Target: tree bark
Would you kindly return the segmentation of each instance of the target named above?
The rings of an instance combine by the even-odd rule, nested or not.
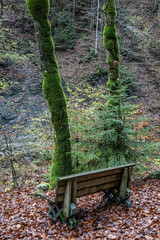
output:
[[[160,0],[158,0],[158,19],[160,22]]]
[[[28,9],[34,20],[35,26],[35,30],[39,46],[42,67],[43,75],[43,91],[44,95],[48,102],[51,114],[51,118],[52,124],[56,134],[55,147],[54,152],[54,156],[52,162],[50,182],[50,188],[52,188],[56,185],[57,177],[67,175],[71,173],[72,166],[71,159],[71,151],[70,134],[68,120],[68,116],[65,96],[62,88],[60,75],[59,73],[58,66],[54,52],[54,45],[53,41],[51,37],[51,26],[48,20],[48,16],[50,8],[50,0],[26,0]]]
[[[1,6],[1,11],[0,15],[2,18],[3,12],[3,2],[4,1],[0,0]]]
[[[76,0],[74,0],[73,5],[73,19],[75,22],[75,16],[76,4]]]
[[[107,88],[109,91],[111,95],[111,99],[107,101],[108,107],[112,113],[116,112],[116,114],[114,113],[114,118],[118,120],[122,120],[121,103],[121,95],[120,91],[121,91],[120,69],[119,65],[120,63],[119,41],[118,40],[116,28],[116,15],[115,0],[106,0],[106,4],[103,7],[104,15],[105,13],[106,23],[104,29],[103,41],[105,46],[107,55],[108,71],[108,77]],[[117,164],[121,163],[120,157],[120,153],[122,145],[121,133],[123,129],[117,122],[110,127],[115,130],[117,138],[115,142],[111,144],[110,149],[111,147],[112,151],[116,153],[116,160]],[[112,110],[115,109],[114,111]]]
[[[97,2],[97,15],[96,28],[96,34],[95,47],[95,55],[97,55],[98,39],[98,34],[99,20],[99,0]]]
[[[119,68],[120,60],[119,43],[116,30],[116,14],[115,1],[113,0],[106,0],[106,4],[103,7],[104,15],[105,13],[106,22],[104,30],[104,36],[103,40],[107,55],[108,71],[108,75],[109,79],[107,83],[107,86],[111,93],[115,92],[113,91],[120,88],[120,73]]]

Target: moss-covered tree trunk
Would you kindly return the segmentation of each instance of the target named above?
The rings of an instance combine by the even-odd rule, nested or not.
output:
[[[106,4],[103,7],[104,15],[105,13],[106,22],[104,30],[104,35],[103,39],[104,45],[106,49],[107,55],[108,70],[108,74],[109,80],[108,78],[107,86],[111,93],[111,94],[115,92],[113,91],[119,89],[121,84],[120,81],[120,75],[119,66],[120,60],[119,43],[116,30],[116,14],[115,1],[113,0],[106,0]]]
[[[112,96],[108,102],[108,107],[111,112],[112,112],[114,117],[117,121],[112,121],[114,122],[111,126],[112,129],[114,129],[117,137],[117,140],[110,145],[112,146],[109,146],[111,150],[111,156],[112,154],[116,157],[117,164],[121,164],[120,156],[121,156],[122,139],[121,139],[123,127],[124,126],[118,123],[120,123],[122,119],[121,106],[121,95],[120,91],[121,89],[120,68],[119,66],[120,62],[119,42],[118,40],[116,28],[116,13],[115,0],[106,0],[106,4],[103,7],[104,15],[105,13],[106,22],[104,30],[103,42],[106,49],[107,56],[108,70],[108,77],[107,88]]]
[[[53,188],[55,186],[58,176],[64,176],[70,174],[72,166],[71,161],[71,152],[70,133],[69,129],[67,109],[65,96],[62,88],[60,75],[58,70],[58,66],[54,52],[54,46],[53,41],[51,37],[51,26],[48,20],[48,16],[50,8],[50,4],[49,0],[26,0],[28,9],[34,20],[36,33],[40,51],[41,60],[43,75],[43,91],[44,95],[48,102],[51,114],[51,119],[56,135],[56,140],[55,144],[54,155],[52,163],[50,183],[50,188]]]

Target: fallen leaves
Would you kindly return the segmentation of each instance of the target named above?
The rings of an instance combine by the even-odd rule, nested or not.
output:
[[[132,190],[132,194],[130,199],[132,203],[132,207],[129,209],[120,204],[118,204],[106,207],[102,201],[103,193],[97,193],[77,199],[78,217],[78,228],[71,231],[68,226],[61,223],[60,221],[54,222],[47,216],[47,213],[49,208],[47,202],[41,199],[28,197],[35,191],[35,187],[30,184],[26,184],[20,189],[13,189],[7,192],[0,191],[1,196],[0,213],[0,239],[22,239],[26,240],[33,239],[43,239],[50,240],[57,239],[72,240],[76,239],[81,240],[102,239],[106,240],[111,239],[121,240],[126,239],[145,239],[149,240],[151,239],[158,240],[160,237],[160,190],[160,180],[147,179],[149,180],[141,180],[133,182]],[[54,198],[55,190],[52,190],[46,194],[52,199]]]

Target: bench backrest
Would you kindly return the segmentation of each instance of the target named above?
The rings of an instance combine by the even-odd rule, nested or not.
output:
[[[75,199],[79,197],[105,190],[109,188],[113,188],[118,187],[120,186],[121,180],[123,173],[124,169],[126,168],[131,170],[135,164],[131,162],[131,164],[122,165],[115,167],[102,169],[93,171],[76,174],[58,178],[58,182],[56,192],[55,202],[57,203],[61,203],[63,202],[66,189],[66,186],[69,181],[72,194],[72,196],[71,197]]]

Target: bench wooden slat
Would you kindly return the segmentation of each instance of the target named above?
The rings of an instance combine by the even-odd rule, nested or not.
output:
[[[127,168],[135,166],[135,164],[133,163],[129,163],[131,164],[122,165],[114,167],[100,169],[87,172],[84,172],[76,174],[66,176],[62,177],[60,177],[59,176],[58,181],[66,180],[70,179],[83,177],[85,176],[89,176],[93,174],[100,174],[104,172],[111,172],[115,170],[123,169],[127,167]]]
[[[123,171],[123,169],[115,169],[117,170],[113,170],[97,173],[89,175],[81,176],[80,176],[76,179],[78,179],[78,182],[76,183],[81,183],[82,181],[82,183],[89,180],[92,180],[103,177],[108,177],[113,175],[122,173]],[[58,184],[58,188],[65,187],[65,186],[67,182],[68,181],[64,179],[63,181],[61,180],[59,180]],[[59,193],[59,192],[60,191],[56,192]]]
[[[76,174],[71,175],[63,177],[59,177],[58,179],[58,183],[57,188],[59,188],[61,186],[65,186],[68,179],[72,179],[77,178],[78,180],[78,182],[92,179],[99,177],[107,176],[108,174],[108,176],[116,173],[122,172],[123,170],[126,166],[128,167],[132,167],[135,165],[133,164],[129,164],[127,165],[122,165],[118,167],[107,168],[98,170]]]
[[[132,167],[136,164],[132,163],[130,164],[122,165],[115,167],[96,170],[88,172],[80,173],[58,178],[58,182],[56,192],[55,203],[59,203],[63,202],[64,198],[65,190],[68,180],[71,180],[72,184],[72,201],[75,202],[76,198],[85,195],[91,194],[96,192],[105,190],[108,188],[115,187],[119,187],[124,169],[127,168],[131,171]],[[131,173],[128,174],[129,179],[131,177]]]
[[[93,180],[86,181],[78,183],[77,188],[77,190],[80,190],[84,188],[92,187],[94,186],[103,184],[108,183],[115,180],[120,180],[121,178],[121,174],[117,174],[112,176],[111,175],[108,179],[108,176],[106,177],[97,178]]]
[[[112,170],[99,173],[91,174],[93,175],[88,175],[79,177],[78,182],[79,183],[84,182],[89,180],[93,180],[94,182],[94,178],[95,179],[103,177],[108,177],[113,175],[122,173],[123,170],[121,169],[115,169],[117,170]]]
[[[123,169],[118,169],[120,170],[116,170],[113,172],[103,172],[103,174],[100,174],[90,175],[90,177],[83,178],[83,182],[81,177],[77,179],[77,183],[78,187],[77,189],[80,189],[81,186],[85,187],[87,182],[88,183],[90,181],[92,185],[96,184],[100,184],[99,180],[100,181],[105,181],[104,179],[108,178],[112,179],[112,176],[114,179],[114,176],[118,176],[122,175],[123,171]],[[64,182],[59,182],[58,184],[58,188],[56,194],[59,195],[63,194],[64,193],[67,182],[68,181],[62,181]],[[98,179],[98,183],[97,181]]]
[[[102,185],[91,187],[80,190],[77,192],[77,197],[79,197],[95,193],[101,191],[103,191],[109,188],[112,188],[120,186],[118,185],[120,184],[116,181],[114,182],[106,183]]]
[[[78,197],[79,191],[80,193],[82,189],[90,189],[94,189],[94,187],[101,185],[109,184],[110,183],[115,181],[119,181],[119,185],[120,184],[121,176],[120,172],[119,174],[113,175],[111,175],[108,179],[108,176],[104,177],[91,180],[82,182],[79,182],[76,187],[77,196],[75,197]],[[65,186],[61,186],[60,188],[59,186],[58,192],[57,199],[56,197],[56,202],[60,202],[63,201],[63,197],[65,190]],[[88,194],[94,193],[95,192],[91,192],[91,190],[89,190],[89,193]],[[73,188],[75,191],[74,187]]]
[[[77,191],[77,198],[83,196],[95,193],[100,191],[104,191],[109,188],[119,187],[119,183],[116,181],[114,182],[104,183],[106,184],[102,185],[91,187],[89,189],[89,187],[85,189],[80,189],[82,190]],[[58,195],[56,199],[56,203],[62,203],[64,200],[64,195],[62,194],[63,195]]]

